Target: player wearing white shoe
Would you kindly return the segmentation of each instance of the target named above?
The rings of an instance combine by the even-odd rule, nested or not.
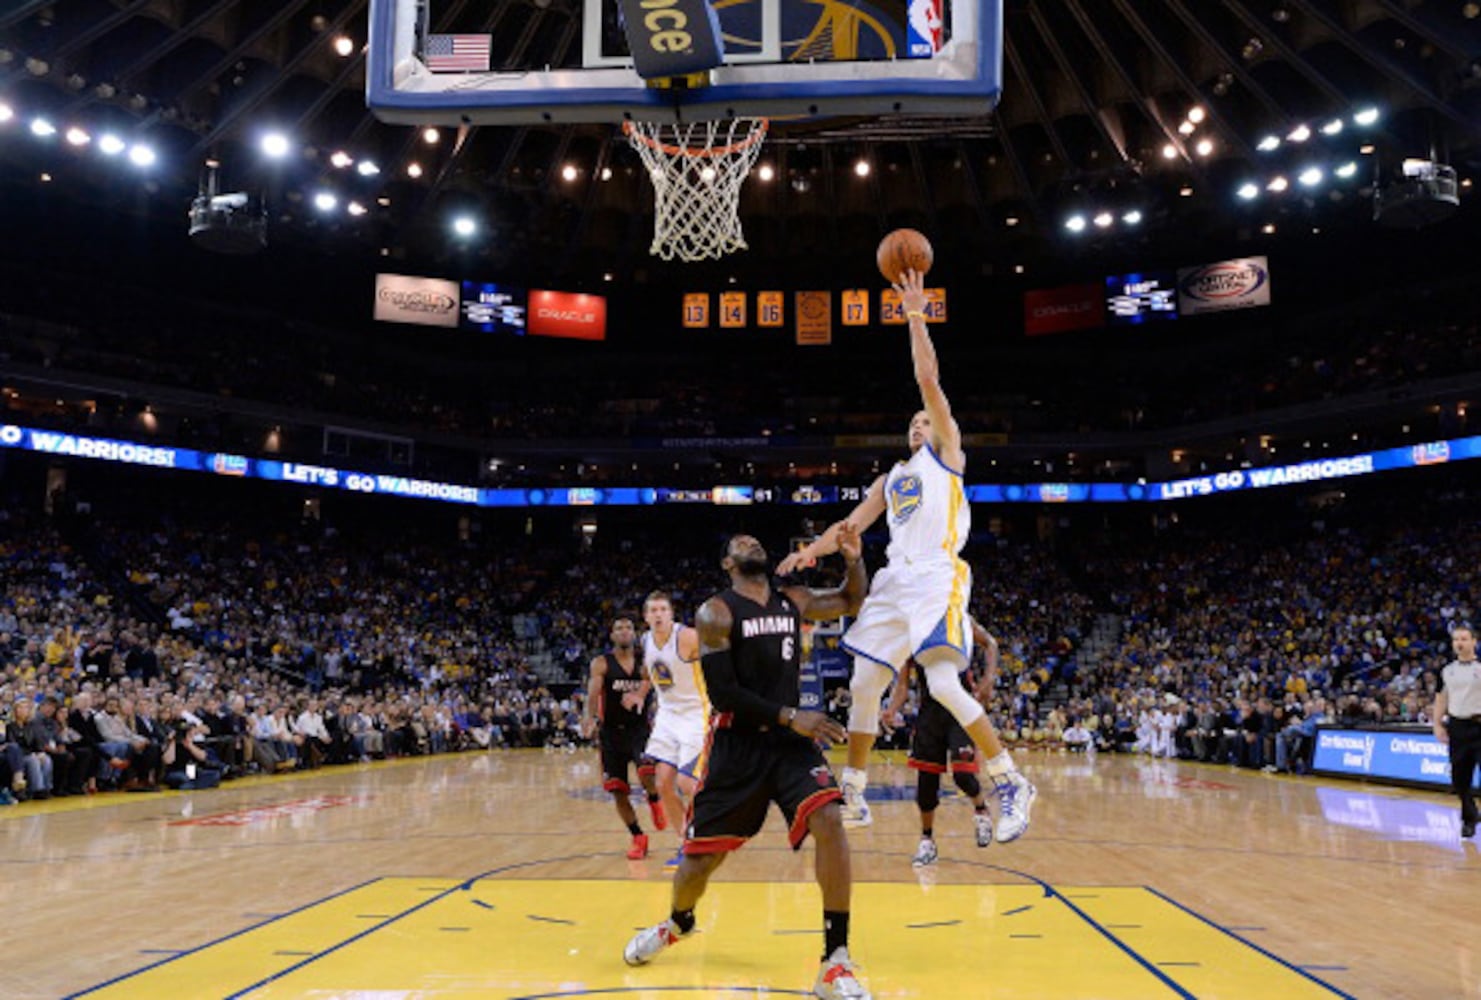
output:
[[[675,622],[672,601],[666,592],[654,591],[645,599],[643,615],[649,630],[642,637],[643,664],[657,697],[658,706],[646,748],[646,756],[654,762],[657,789],[670,823],[679,840],[679,851],[669,863],[677,863],[682,852],[686,810],[702,772],[702,757],[708,720],[708,706],[699,659],[699,644],[696,630]]]
[[[867,757],[877,737],[881,700],[893,676],[911,657],[919,664],[931,694],[955,718],[977,746],[1000,801],[997,840],[1014,841],[1026,831],[1036,790],[1017,770],[981,705],[963,688],[959,676],[971,660],[972,640],[966,608],[972,573],[959,554],[970,532],[970,512],[962,482],[965,460],[960,431],[940,382],[939,363],[925,323],[926,300],[920,273],[907,270],[896,287],[908,318],[915,377],[925,408],[911,419],[908,437],[911,456],[876,481],[853,513],[781,563],[777,572],[787,574],[837,550],[839,532],[845,523],[860,534],[886,513],[890,532],[887,567],[876,575],[859,616],[844,637],[843,646],[854,657],[847,766],[842,773],[845,824],[860,827],[872,822],[865,796]]]
[[[965,732],[941,704],[927,694],[922,699],[913,734],[907,765],[918,773],[916,798],[921,820],[922,838],[911,864],[920,869],[936,862],[938,852],[934,837],[934,814],[939,804],[942,775],[949,771],[956,785],[974,805],[973,821],[977,847],[989,847],[993,837],[993,828],[984,793],[977,776],[979,770],[975,747]],[[975,647],[984,650],[985,668],[980,677],[973,677],[970,669],[962,683],[985,708],[989,706],[998,666],[998,642],[974,619],[971,623]],[[892,727],[899,725],[899,714],[907,698],[914,661],[907,661],[898,678],[883,717],[884,725]]]

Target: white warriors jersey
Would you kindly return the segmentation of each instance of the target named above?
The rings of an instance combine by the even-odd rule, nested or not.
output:
[[[961,476],[946,467],[928,445],[923,445],[905,462],[896,464],[888,475],[884,489],[890,533],[887,559],[890,564],[944,562],[953,561],[965,544],[970,531],[970,513]]]
[[[657,696],[660,712],[691,713],[702,718],[708,711],[708,701],[704,689],[701,667],[698,662],[686,662],[680,657],[678,643],[681,626],[675,623],[665,644],[660,646],[656,643],[654,632],[650,630],[644,633],[642,640],[644,662],[652,679]]]

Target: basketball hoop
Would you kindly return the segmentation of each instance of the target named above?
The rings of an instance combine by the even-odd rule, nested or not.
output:
[[[769,125],[766,118],[740,118],[731,120],[678,124],[626,121],[623,128],[631,146],[639,153],[655,187],[655,233],[649,252],[666,260],[697,261],[747,249],[738,212],[740,189],[758,156]]]

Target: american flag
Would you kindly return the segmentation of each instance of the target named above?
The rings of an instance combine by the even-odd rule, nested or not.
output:
[[[431,72],[461,72],[466,71],[487,72],[490,64],[491,34],[455,34],[451,35],[429,35],[426,41],[425,52],[425,63]]]

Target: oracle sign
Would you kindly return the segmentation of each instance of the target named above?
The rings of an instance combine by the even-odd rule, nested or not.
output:
[[[1104,325],[1105,306],[1103,288],[1098,282],[1050,289],[1031,290],[1025,293],[1024,304],[1025,332],[1030,336],[1078,330],[1099,328]]]
[[[599,295],[542,290],[532,290],[529,295],[527,319],[527,333],[531,335],[598,341],[605,340],[606,328],[607,303],[605,298]]]

